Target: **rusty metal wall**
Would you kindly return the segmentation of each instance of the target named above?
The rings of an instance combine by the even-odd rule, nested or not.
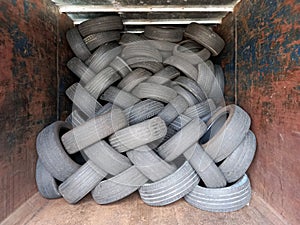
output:
[[[0,7],[0,112],[0,222],[36,192],[35,179],[35,166],[36,158],[35,141],[37,133],[46,125],[54,121],[65,112],[67,103],[62,93],[69,84],[70,76],[64,65],[67,59],[71,57],[71,52],[66,43],[65,36],[65,30],[73,25],[66,16],[59,14],[57,9],[50,1],[36,0],[0,0]],[[62,99],[58,106],[58,98]]]
[[[300,137],[300,44],[300,22],[299,18],[300,6],[298,0],[289,0],[285,1],[277,0],[272,1],[262,0],[245,0],[235,7],[234,14],[225,18],[222,25],[218,29],[226,31],[226,26],[230,31],[236,25],[237,36],[235,41],[234,30],[228,33],[228,46],[237,46],[235,55],[234,48],[228,48],[224,51],[222,63],[226,71],[227,87],[228,93],[232,98],[233,84],[237,85],[235,101],[249,113],[252,119],[252,128],[257,137],[258,146],[256,156],[249,172],[253,189],[272,207],[276,210],[279,215],[292,224],[298,224],[300,220],[299,210],[300,206],[300,159],[299,155]],[[236,64],[231,63],[226,56],[236,59]],[[235,82],[235,72],[237,77]]]

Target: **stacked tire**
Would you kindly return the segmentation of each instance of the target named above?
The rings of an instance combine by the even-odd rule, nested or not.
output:
[[[246,172],[253,160],[256,148],[256,139],[250,128],[251,120],[247,113],[237,105],[224,105],[224,75],[220,66],[212,63],[209,56],[216,56],[221,52],[225,44],[222,38],[210,28],[194,23],[190,24],[186,28],[150,26],[146,26],[142,35],[125,33],[121,35],[123,24],[119,16],[108,16],[94,19],[85,22],[67,32],[67,40],[75,55],[66,65],[80,80],[66,90],[66,94],[73,103],[73,110],[65,121],[57,121],[43,129],[38,135],[36,145],[38,156],[36,171],[36,180],[39,191],[43,197],[52,199],[62,197],[71,204],[76,203],[89,193],[98,204],[106,204],[121,200],[137,190],[145,203],[152,206],[164,206],[183,198],[190,204],[200,209],[215,212],[228,212],[240,209],[249,203],[251,196],[251,187]]]

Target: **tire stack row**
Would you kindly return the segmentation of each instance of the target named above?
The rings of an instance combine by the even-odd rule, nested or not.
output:
[[[73,111],[65,121],[57,121],[43,129],[38,135],[36,144],[38,156],[36,171],[36,180],[39,191],[45,198],[56,198],[63,197],[67,202],[74,204],[91,192],[93,199],[99,204],[108,204],[124,198],[137,190],[145,203],[152,206],[164,206],[183,198],[190,204],[200,209],[215,212],[226,212],[238,210],[250,202],[251,190],[249,179],[245,173],[250,165],[255,153],[256,143],[255,135],[249,130],[251,121],[247,113],[237,105],[225,106],[223,97],[224,89],[224,77],[221,67],[212,63],[209,57],[219,55],[225,44],[223,39],[210,28],[194,23],[190,24],[186,28],[146,26],[142,35],[125,33],[121,35],[123,24],[119,16],[106,16],[87,21],[67,32],[67,39],[71,48],[76,56],[67,63],[68,68],[81,80],[65,90],[67,95],[73,103]]]

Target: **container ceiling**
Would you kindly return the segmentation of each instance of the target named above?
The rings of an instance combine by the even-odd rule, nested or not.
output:
[[[52,0],[55,4],[59,6],[61,12],[67,14],[74,22],[74,24],[78,24],[86,20],[104,15],[108,15],[119,14],[123,19],[124,25],[128,27],[135,27],[150,24],[169,24],[173,25],[188,24],[192,22],[195,22],[203,24],[219,24],[224,16],[229,12],[232,12],[234,7],[240,0]]]

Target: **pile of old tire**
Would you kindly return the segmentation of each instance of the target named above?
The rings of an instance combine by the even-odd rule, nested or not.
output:
[[[224,87],[224,77],[221,67],[212,63],[209,59],[211,55],[216,56],[221,52],[225,44],[222,38],[210,28],[194,23],[190,24],[186,28],[146,26],[142,35],[126,33],[120,36],[123,26],[119,16],[108,16],[93,19],[83,23],[67,32],[67,39],[75,55],[67,64],[68,68],[81,79],[66,90],[67,95],[73,103],[73,111],[65,121],[57,121],[43,129],[38,135],[36,145],[38,156],[36,171],[36,180],[39,192],[46,198],[58,198],[62,196],[67,202],[74,204],[91,192],[93,199],[99,204],[108,204],[124,198],[137,190],[145,203],[152,206],[164,206],[183,198],[190,204],[203,210],[218,212],[225,212],[237,210],[249,203],[251,196],[251,189],[249,179],[245,173],[250,165],[256,149],[256,138],[250,130],[250,119],[247,113],[237,105],[225,106],[223,97]]]

